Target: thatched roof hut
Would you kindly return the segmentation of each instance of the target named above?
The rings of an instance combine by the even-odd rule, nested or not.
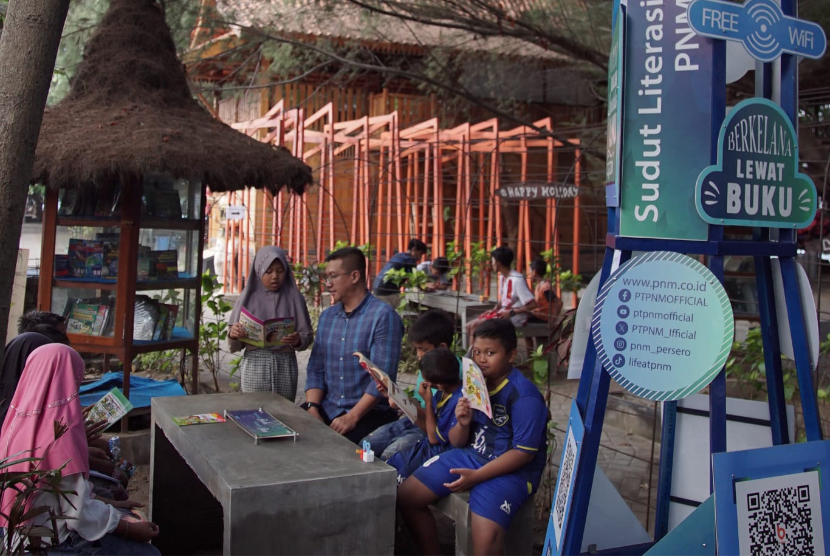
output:
[[[154,0],[113,0],[110,8],[86,47],[83,60],[67,97],[55,106],[46,110],[40,134],[32,180],[54,188],[104,185],[115,180],[134,183],[148,172],[166,172],[174,176],[200,180],[214,191],[238,190],[247,186],[267,189],[273,193],[284,187],[300,193],[312,182],[311,169],[282,147],[269,146],[232,129],[211,116],[192,98],[182,66],[178,60],[174,43],[160,7]]]

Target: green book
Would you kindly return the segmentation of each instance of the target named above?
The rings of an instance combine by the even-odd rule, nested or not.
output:
[[[94,422],[106,421],[110,426],[118,421],[126,415],[133,409],[133,405],[129,401],[118,388],[114,388],[106,394],[97,402],[93,406],[87,416],[87,422]]]

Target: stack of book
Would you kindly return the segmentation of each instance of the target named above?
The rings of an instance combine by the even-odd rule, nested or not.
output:
[[[146,341],[159,341],[172,339],[173,330],[177,320],[180,306],[173,304],[165,304],[144,295],[136,296],[133,336],[133,340]]]
[[[76,334],[94,335],[99,336],[103,334],[107,327],[107,322],[112,308],[106,304],[100,304],[76,302],[72,306],[67,317],[67,333]]]
[[[139,246],[139,252],[137,278],[141,281],[170,280],[179,278],[178,269],[178,254],[177,250],[154,251],[145,246]]]

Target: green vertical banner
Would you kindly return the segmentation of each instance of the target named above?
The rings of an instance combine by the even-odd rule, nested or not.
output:
[[[606,188],[606,205],[610,207],[618,207],[620,202],[619,197],[620,175],[620,143],[622,108],[622,91],[625,13],[622,6],[617,14],[612,37],[608,68],[607,117],[607,139],[605,184]]]
[[[707,240],[709,226],[698,215],[695,202],[695,186],[697,177],[710,163],[712,136],[710,125],[712,108],[711,89],[713,70],[713,40],[696,35],[688,24],[687,9],[692,0],[637,0],[629,2],[626,16],[624,94],[620,214],[620,236],[690,240]]]

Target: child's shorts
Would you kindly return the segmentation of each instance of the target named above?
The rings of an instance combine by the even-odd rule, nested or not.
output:
[[[442,444],[434,445],[430,444],[428,438],[425,438],[412,445],[407,446],[392,456],[387,462],[388,464],[396,469],[398,473],[397,481],[399,486],[425,462],[436,455],[441,454],[453,448],[447,444]]]
[[[529,497],[532,490],[532,485],[516,473],[499,476],[474,486],[470,493],[469,505],[472,512],[497,523],[506,531],[522,505]],[[453,482],[460,477],[450,473],[450,469],[464,468],[478,469],[488,462],[466,449],[466,448],[450,450],[425,461],[421,467],[415,471],[413,475],[439,497],[448,496],[452,492],[443,485]]]

